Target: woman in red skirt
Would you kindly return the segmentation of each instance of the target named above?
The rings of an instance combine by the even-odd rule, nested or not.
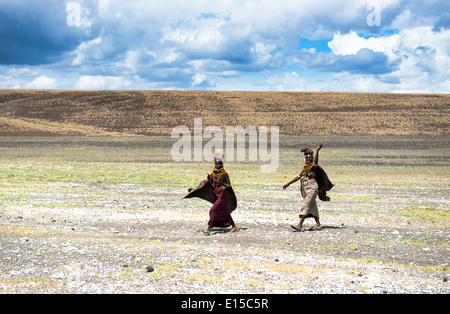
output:
[[[212,173],[207,175],[207,180],[203,180],[196,189],[189,189],[189,193],[184,198],[198,197],[213,203],[209,213],[209,218],[208,227],[201,231],[207,235],[210,235],[213,227],[220,227],[224,228],[232,226],[231,232],[235,232],[239,231],[234,222],[231,216],[232,211],[237,207],[237,202],[235,194],[231,186],[229,175],[224,169],[223,164],[223,155],[216,152],[214,159],[215,166],[214,167]]]
[[[234,232],[239,231],[235,224],[232,218],[227,206],[227,202],[231,185],[228,173],[224,170],[222,161],[218,159],[215,159],[215,166],[211,174],[208,174],[208,179],[211,184],[213,188],[212,192],[215,200],[213,205],[209,213],[209,217],[208,228],[202,231],[206,234],[209,235],[213,227],[226,227],[233,226],[230,232]]]

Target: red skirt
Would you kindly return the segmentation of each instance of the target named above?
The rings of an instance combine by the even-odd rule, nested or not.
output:
[[[209,224],[212,227],[228,227],[233,225],[233,220],[229,211],[227,207],[227,202],[228,192],[229,191],[225,190],[218,193],[214,190],[213,193],[215,198],[215,202],[210,210],[209,215],[210,219]]]

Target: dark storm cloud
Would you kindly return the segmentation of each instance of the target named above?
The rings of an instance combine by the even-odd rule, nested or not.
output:
[[[391,73],[397,69],[397,64],[391,64],[389,61],[388,56],[381,52],[375,52],[367,48],[363,48],[353,55],[336,55],[332,53],[326,53],[312,54],[306,50],[302,51],[300,59],[306,68],[308,68],[325,72],[348,72],[354,74],[368,74],[375,75]]]
[[[65,53],[74,49],[88,36],[79,29],[67,26],[66,17],[66,4],[62,1],[49,1],[45,2],[32,0],[28,1],[0,1],[0,64],[33,65],[54,63],[63,59]]]

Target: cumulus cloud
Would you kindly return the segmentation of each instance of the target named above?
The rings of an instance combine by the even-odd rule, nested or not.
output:
[[[211,87],[215,86],[215,82],[211,80],[208,80],[206,75],[204,74],[196,74],[192,77],[192,81],[193,81],[191,85],[192,87],[205,88]]]
[[[122,77],[106,76],[81,76],[75,85],[75,89],[88,90],[115,90],[122,89],[125,87],[129,87],[132,83],[132,82]]]
[[[71,65],[74,66],[78,66],[82,65],[85,60],[87,53],[91,58],[96,56],[95,51],[93,54],[93,47],[97,45],[97,47],[102,43],[102,39],[103,38],[99,37],[85,42],[83,42],[76,48],[75,52],[75,56],[73,60]],[[101,59],[100,56],[97,55],[97,59]]]
[[[7,71],[13,68],[34,67],[35,76],[22,76],[17,72],[0,79],[0,87],[10,86],[5,77],[23,87],[42,75],[54,78],[59,88],[96,88],[103,89],[138,88],[221,89],[225,86],[251,86],[268,89],[291,90],[333,88],[338,90],[344,86],[374,86],[382,90],[406,90],[410,83],[412,91],[422,84],[429,84],[432,91],[448,92],[450,41],[449,5],[445,1],[423,2],[399,0],[354,0],[346,1],[324,0],[293,0],[277,1],[267,0],[229,1],[139,0],[130,1],[114,0],[73,0],[69,1],[51,0],[0,0],[0,59],[0,63]],[[369,14],[378,14],[379,26],[367,23]]]
[[[407,82],[411,86],[411,90],[417,90],[417,86],[421,86],[428,85],[426,80],[434,80],[435,87],[430,86],[430,91],[440,89],[435,89],[436,86],[444,86],[443,91],[450,77],[449,64],[450,66],[450,30],[441,28],[440,32],[434,32],[432,25],[399,30],[397,34],[375,38],[363,38],[356,34],[352,33],[345,35],[337,34],[330,43],[330,47],[335,54],[346,56],[354,54],[359,49],[371,49],[380,53],[384,53],[387,58],[385,65],[393,65],[385,74],[390,72],[390,75],[380,79],[386,82],[390,80],[393,82]],[[384,62],[382,57],[377,63],[378,66],[382,66]],[[405,83],[401,90],[407,90],[408,88]],[[443,81],[445,85],[441,85]]]
[[[271,90],[278,91],[306,91],[312,87],[306,79],[295,72],[286,72],[286,73],[274,75],[267,79],[265,83],[269,86]]]
[[[41,75],[33,80],[33,81],[25,85],[25,88],[30,89],[55,89],[57,88],[56,79]]]
[[[401,36],[398,34],[394,34],[390,36],[374,37],[365,38],[360,36],[355,32],[352,31],[346,34],[342,34],[339,32],[334,35],[332,40],[328,44],[333,53],[337,55],[348,55],[355,54],[362,49],[366,48],[376,52],[382,52],[392,58],[395,58],[395,52],[397,51],[401,41]]]

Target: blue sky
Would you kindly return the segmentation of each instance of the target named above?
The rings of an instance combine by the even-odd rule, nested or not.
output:
[[[163,1],[145,0],[128,1],[118,0],[0,0],[0,88],[65,89],[166,90],[305,91],[450,93],[450,5],[449,1],[363,0],[335,1],[330,0],[240,1],[229,0],[209,1],[167,0]]]

